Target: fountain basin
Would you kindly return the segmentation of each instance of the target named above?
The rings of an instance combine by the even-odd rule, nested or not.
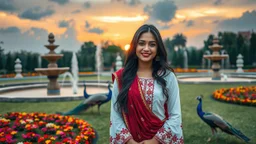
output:
[[[10,86],[6,85],[5,87],[0,88],[0,101],[5,102],[45,102],[62,101],[66,101],[81,100],[85,99],[83,95],[83,89],[84,91],[83,83],[79,83],[78,86],[79,86],[77,94],[73,94],[72,86],[70,83],[66,83],[61,87],[60,91],[60,95],[54,95],[48,96],[46,86],[47,88],[47,83],[33,83],[35,84],[14,85],[10,85]],[[87,83],[86,86],[86,90],[88,94],[108,93],[107,83]]]
[[[34,70],[44,75],[52,76],[56,76],[62,74],[68,70],[69,70],[69,67],[63,67],[59,68],[37,68]]]
[[[228,57],[228,55],[204,55],[203,57],[207,59],[209,59],[213,61],[219,61],[223,59]]]

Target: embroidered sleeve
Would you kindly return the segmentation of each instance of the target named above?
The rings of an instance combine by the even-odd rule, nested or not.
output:
[[[111,106],[110,123],[110,144],[124,144],[129,140],[132,138],[132,137],[123,120],[121,116],[117,111],[115,104],[117,98],[118,92],[118,88],[117,83],[118,82],[114,81],[113,91],[111,101]]]
[[[169,77],[167,82],[168,90],[169,97],[167,102],[168,118],[161,129],[159,129],[159,130],[155,136],[156,139],[163,144],[184,144],[182,128],[182,121],[180,104],[180,100],[178,83],[176,78],[172,72]]]

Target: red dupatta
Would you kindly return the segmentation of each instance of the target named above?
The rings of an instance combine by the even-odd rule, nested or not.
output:
[[[129,130],[135,141],[140,142],[144,140],[152,139],[160,128],[162,127],[165,121],[165,118],[163,121],[158,118],[150,109],[146,103],[145,98],[141,89],[141,87],[139,81],[138,76],[136,76],[128,92],[128,105],[127,103],[128,109],[128,113],[122,112],[123,118],[127,127]],[[112,80],[116,79],[118,83],[119,91],[122,89],[121,80],[123,69],[121,69],[112,74]]]

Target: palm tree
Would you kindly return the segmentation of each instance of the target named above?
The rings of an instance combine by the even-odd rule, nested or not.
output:
[[[176,45],[180,50],[180,48],[184,48],[186,45],[187,40],[186,39],[186,35],[185,37],[182,33],[178,34],[180,33],[176,34],[175,34],[172,41],[175,48]]]

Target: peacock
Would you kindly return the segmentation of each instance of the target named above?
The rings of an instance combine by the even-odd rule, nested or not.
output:
[[[100,106],[105,103],[106,103],[111,100],[112,95],[111,84],[112,83],[108,82],[108,88],[109,92],[108,93],[96,94],[88,95],[88,98],[86,99],[76,107],[73,109],[67,112],[56,112],[57,114],[64,115],[75,115],[81,112],[81,111],[85,111],[91,107],[97,105],[98,107],[98,111],[100,114]]]
[[[86,99],[90,97],[91,95],[88,94],[86,90],[86,85],[84,80],[84,89],[83,94],[84,92],[84,98]]]
[[[198,96],[197,99],[199,102],[198,106],[197,107],[197,113],[200,118],[211,127],[212,133],[214,136],[217,132],[217,128],[221,129],[222,131],[228,134],[233,135],[240,139],[246,141],[244,142],[249,142],[250,140],[249,138],[244,135],[241,131],[235,128],[229,123],[223,119],[223,118],[216,114],[208,112],[204,112],[202,109],[202,97],[204,96]],[[210,138],[207,140],[210,141]]]

